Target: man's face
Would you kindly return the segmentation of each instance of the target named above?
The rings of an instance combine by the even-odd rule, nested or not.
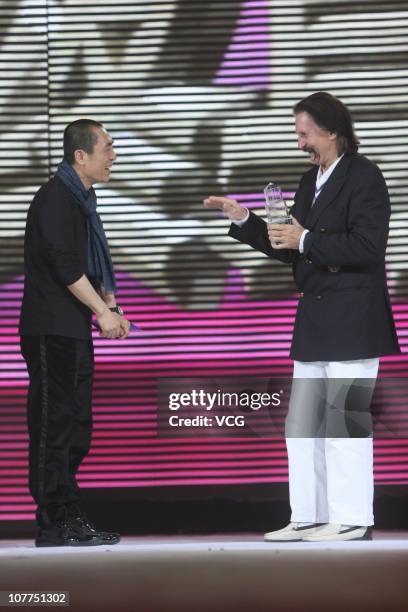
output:
[[[81,168],[81,172],[88,184],[101,183],[109,181],[112,164],[116,159],[117,156],[113,147],[113,140],[106,130],[102,128],[95,128],[94,131],[98,137],[91,154],[83,152]]]
[[[311,163],[317,165],[326,165],[327,162],[331,162],[333,157],[337,158],[336,135],[327,130],[320,128],[315,122],[311,115],[306,112],[300,112],[295,116],[296,126],[295,128],[298,139],[298,148],[305,152],[309,153],[309,158]]]

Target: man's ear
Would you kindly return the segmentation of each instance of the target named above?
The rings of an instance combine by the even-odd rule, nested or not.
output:
[[[84,150],[80,149],[76,149],[74,152],[74,159],[75,163],[79,165],[83,165],[85,163],[87,154]]]

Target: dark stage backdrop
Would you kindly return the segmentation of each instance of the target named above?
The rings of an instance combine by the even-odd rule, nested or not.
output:
[[[98,187],[99,204],[119,277],[119,302],[142,331],[123,343],[95,340],[97,365],[94,411],[95,430],[92,452],[79,473],[83,487],[186,487],[193,485],[249,485],[286,482],[287,472],[283,440],[276,438],[215,438],[173,439],[156,437],[156,386],[158,377],[213,375],[290,376],[289,346],[297,300],[289,269],[227,238],[226,221],[201,208],[202,198],[211,193],[232,194],[263,215],[262,189],[271,179],[281,183],[290,202],[301,174],[307,169],[305,155],[297,151],[291,108],[296,101],[313,91],[325,89],[342,98],[353,111],[362,152],[381,165],[390,190],[393,210],[387,261],[388,277],[403,355],[381,360],[381,376],[407,375],[408,294],[407,287],[408,166],[407,161],[408,108],[408,9],[406,1],[336,0],[163,1],[7,0],[0,3],[0,154],[1,274],[0,297],[1,326],[0,379],[0,519],[33,518],[33,505],[27,489],[27,434],[25,421],[26,371],[18,350],[17,326],[22,290],[22,244],[27,206],[38,187],[52,175],[61,156],[61,137],[64,124],[86,115],[103,122],[114,137],[118,158],[109,185]],[[376,441],[375,472],[377,483],[408,483],[408,442],[397,438]]]

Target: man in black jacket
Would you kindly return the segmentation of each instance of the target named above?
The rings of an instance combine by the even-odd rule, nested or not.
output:
[[[35,545],[47,546],[114,544],[120,540],[117,534],[97,531],[87,518],[82,508],[76,477],[77,470],[90,449],[92,422],[93,347],[91,333],[91,318],[94,313],[102,338],[127,338],[130,326],[115,300],[115,283],[113,267],[103,227],[96,209],[96,197],[92,184],[108,181],[112,165],[116,158],[112,139],[100,123],[87,119],[81,119],[68,125],[64,133],[64,159],[54,177],[38,191],[29,209],[25,237],[25,283],[20,322],[21,350],[27,365],[30,381],[28,398],[29,452],[29,470],[30,490],[37,505],[36,515],[39,529]]]
[[[302,177],[291,212],[293,224],[269,224],[240,206],[235,200],[213,196],[204,201],[207,207],[223,210],[233,222],[229,231],[232,237],[292,266],[299,299],[291,350],[294,361],[294,383],[286,424],[291,512],[291,522],[285,528],[265,535],[268,541],[321,541],[363,539],[371,537],[370,527],[373,523],[373,453],[371,432],[366,429],[370,417],[365,413],[366,425],[348,436],[348,430],[337,430],[329,424],[335,414],[346,414],[347,403],[334,408],[330,395],[339,397],[337,379],[367,381],[376,379],[380,356],[400,353],[386,284],[385,259],[390,212],[390,203],[384,179],[377,165],[357,153],[359,143],[354,134],[351,115],[344,103],[325,92],[317,92],[299,102],[294,108],[299,148],[308,153],[314,167]],[[321,407],[307,401],[307,397],[319,397],[322,379],[327,389],[325,427],[321,430]],[[353,405],[356,414],[363,408]]]

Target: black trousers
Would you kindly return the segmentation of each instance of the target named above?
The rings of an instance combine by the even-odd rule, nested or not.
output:
[[[92,393],[94,362],[92,340],[82,340],[66,337],[47,335],[43,336],[21,336],[21,352],[26,362],[30,380],[27,404],[29,436],[29,484],[31,493],[37,505],[37,519],[39,526],[45,528],[79,511],[80,497],[76,476],[79,466],[90,449],[92,426]]]

